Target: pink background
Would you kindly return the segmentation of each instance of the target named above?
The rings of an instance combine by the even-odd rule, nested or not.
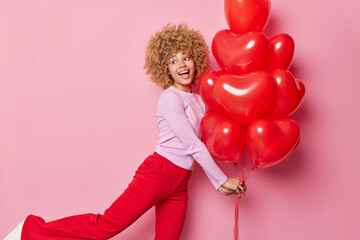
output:
[[[150,82],[143,69],[145,45],[149,37],[167,23],[186,23],[202,32],[210,44],[215,33],[227,27],[223,11],[223,1],[193,0],[173,1],[162,0],[144,1],[105,1],[83,0],[74,1],[22,0],[3,0],[0,4],[0,236],[4,236],[30,213],[52,220],[70,215],[90,212],[102,213],[126,188],[136,169],[146,156],[153,152],[157,138],[155,111],[161,89]],[[345,239],[350,240],[360,239],[359,151],[359,83],[357,74],[359,66],[359,1],[336,2],[307,0],[303,1],[273,0],[271,20],[264,32],[269,36],[283,32],[290,34],[295,40],[296,48],[291,72],[306,84],[307,92],[302,107],[291,117],[299,122],[302,132],[301,142],[295,153],[283,162],[271,168],[257,170],[247,181],[248,193],[240,202],[240,239],[255,240]],[[190,186],[188,213],[181,240],[208,240],[233,239],[235,196],[225,197],[216,192],[200,167],[196,164]],[[154,237],[154,210],[152,209],[114,239],[149,240]],[[220,167],[230,176],[239,176],[241,172],[232,166],[219,163]],[[212,58],[212,69],[219,68]]]

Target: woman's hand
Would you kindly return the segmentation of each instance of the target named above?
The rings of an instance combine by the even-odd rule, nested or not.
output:
[[[237,192],[233,191],[235,190],[230,190],[222,186],[221,186],[216,190],[220,192],[219,193],[225,196],[227,195],[231,195]]]
[[[224,184],[220,186],[218,190],[221,194],[225,195],[232,194],[237,194],[241,197],[244,196],[247,189],[246,185],[238,178],[228,178]],[[223,192],[220,192],[220,188],[222,188],[221,191]],[[229,193],[230,190],[233,193]],[[228,193],[228,194],[222,194],[224,193]]]

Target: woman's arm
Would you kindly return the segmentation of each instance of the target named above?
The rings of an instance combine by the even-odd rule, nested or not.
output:
[[[193,157],[200,165],[216,189],[218,190],[220,186],[240,193],[238,186],[239,183],[237,178],[228,178],[217,165],[210,154],[203,142],[202,143],[195,133],[185,113],[183,100],[176,93],[168,91],[162,94],[159,100],[158,111],[165,119],[170,128],[175,135],[185,147],[187,153]]]

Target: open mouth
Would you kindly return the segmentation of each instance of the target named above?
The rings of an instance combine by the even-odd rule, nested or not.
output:
[[[179,74],[181,78],[186,79],[190,76],[190,70],[184,70],[186,71],[182,71],[177,74]]]

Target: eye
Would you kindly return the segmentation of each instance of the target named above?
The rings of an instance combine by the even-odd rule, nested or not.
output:
[[[170,62],[173,64],[176,64],[177,62],[178,61],[174,60]]]
[[[185,57],[185,60],[190,60],[190,57]]]

